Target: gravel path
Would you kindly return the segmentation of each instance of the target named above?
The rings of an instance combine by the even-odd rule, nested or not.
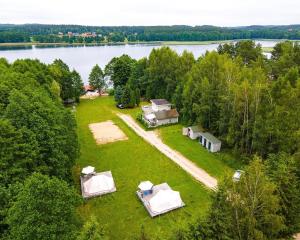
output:
[[[139,126],[133,119],[131,116],[123,114],[118,113],[117,115],[131,128],[141,137],[153,146],[155,147],[174,162],[191,175],[197,180],[204,184],[206,186],[211,189],[216,189],[217,185],[217,180],[211,176],[188,159],[162,142],[162,140],[152,131],[146,131]]]

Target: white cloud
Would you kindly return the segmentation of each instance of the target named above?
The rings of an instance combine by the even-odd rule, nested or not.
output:
[[[205,24],[223,26],[228,26],[280,24],[293,24],[300,23],[300,13],[299,15],[300,4],[300,0],[288,0],[284,1],[274,0],[217,0],[213,1],[201,0],[153,0],[149,1],[135,0],[108,0],[103,1],[99,0],[38,0],[0,0],[0,23],[43,23],[66,24],[101,25],[173,25],[177,24],[196,25],[203,25]]]

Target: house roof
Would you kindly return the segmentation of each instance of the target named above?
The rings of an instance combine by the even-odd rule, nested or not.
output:
[[[174,118],[180,117],[179,116],[179,114],[176,109],[169,109],[171,110],[166,110],[162,111],[154,112],[156,119],[159,120]]]
[[[170,103],[165,99],[153,99],[149,101],[151,101],[151,102],[157,105],[170,105]]]
[[[203,131],[202,127],[198,126],[191,126],[187,128],[191,129],[194,133],[197,132],[203,132]]]
[[[200,134],[207,139],[209,141],[215,144],[216,143],[220,143],[222,142],[211,134],[207,132],[203,133]]]

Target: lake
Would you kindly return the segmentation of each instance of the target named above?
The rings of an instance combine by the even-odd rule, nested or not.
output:
[[[0,50],[0,57],[5,57],[10,62],[11,62],[17,59],[22,59],[26,58],[37,59],[45,63],[50,63],[57,59],[62,59],[72,69],[74,69],[79,72],[84,82],[88,83],[88,76],[93,66],[97,64],[103,68],[113,57],[117,57],[123,54],[127,54],[133,58],[138,59],[149,56],[152,49],[161,47],[163,45],[135,44],[128,45],[114,45],[92,46],[76,46],[54,47],[40,47],[32,46],[25,48],[18,49]],[[185,50],[192,52],[196,58],[208,51],[216,50],[219,44],[207,44],[205,45],[170,45],[170,47],[180,54]],[[256,43],[260,43],[263,47],[272,47],[279,41],[273,41],[256,41]]]

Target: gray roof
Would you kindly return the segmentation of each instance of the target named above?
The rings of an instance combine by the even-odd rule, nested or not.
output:
[[[203,129],[199,126],[191,126],[187,128],[191,129],[193,132],[203,132]]]
[[[170,103],[165,99],[151,99],[150,101],[155,104],[158,105],[169,105]]]
[[[173,109],[169,110],[165,110],[152,113],[155,115],[155,116],[157,120],[161,120],[166,119],[175,118],[179,117],[179,114],[176,109]]]
[[[215,144],[216,143],[220,143],[222,142],[211,134],[207,132],[203,133],[201,133],[201,136],[205,137],[207,140]]]

